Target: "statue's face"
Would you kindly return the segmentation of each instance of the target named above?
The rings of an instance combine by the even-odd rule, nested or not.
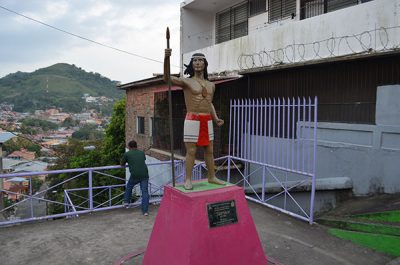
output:
[[[205,64],[204,59],[200,58],[193,58],[193,67],[194,71],[203,71],[205,67]]]

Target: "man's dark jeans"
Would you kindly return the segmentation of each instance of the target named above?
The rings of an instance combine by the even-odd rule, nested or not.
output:
[[[148,213],[149,202],[148,183],[148,179],[139,180],[135,179],[131,176],[130,178],[127,184],[126,183],[126,188],[124,196],[124,202],[128,204],[130,203],[130,201],[132,194],[132,190],[135,185],[139,183],[140,183],[140,187],[142,196],[142,204],[141,202],[142,213]]]

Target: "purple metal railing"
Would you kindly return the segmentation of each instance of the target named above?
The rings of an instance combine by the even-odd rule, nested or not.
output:
[[[228,169],[232,167],[242,179],[237,184],[243,183],[244,188],[253,195],[247,198],[309,222],[313,222],[313,215],[315,191],[315,186],[317,115],[317,100],[315,96],[314,100],[302,98],[282,99],[251,99],[233,100],[230,104],[230,116]],[[310,200],[305,204],[298,201],[293,191],[301,187],[307,187],[310,191]],[[228,170],[227,179],[231,182],[232,172]],[[244,166],[242,171],[237,167],[240,161]]]
[[[103,171],[126,168],[121,166],[106,166],[104,167],[84,168],[61,170],[57,170],[38,172],[27,172],[21,173],[1,174],[0,178],[5,181],[15,177],[24,177],[29,179],[28,195],[21,193],[3,189],[0,190],[6,198],[12,195],[18,197],[18,201],[14,202],[0,210],[0,226],[38,220],[66,217],[77,216],[81,214],[118,208],[122,208],[122,198],[126,181],[125,178],[120,178]],[[45,188],[33,194],[32,185],[32,177],[46,175],[63,174],[66,173],[75,173],[77,174],[65,180],[50,187]],[[88,187],[83,187],[63,190],[63,202],[48,199],[44,196],[49,193],[56,192],[61,185],[86,176],[88,180]],[[173,180],[169,179],[164,183],[156,185],[154,180],[159,179],[161,174],[167,174],[164,171],[150,176],[149,185],[150,203],[159,203],[164,185],[169,183]],[[93,186],[93,180],[99,175],[106,176],[121,182],[120,184],[100,186]],[[177,181],[183,181],[183,161],[175,161],[175,172]],[[64,212],[50,215],[47,212],[49,204],[64,206]],[[167,164],[171,164],[169,160],[164,162],[148,163],[149,168]],[[101,195],[108,191],[108,199],[103,201],[97,201],[98,196]],[[136,206],[140,204],[140,198],[130,206]],[[120,192],[112,196],[113,191],[120,188]],[[87,194],[87,197],[82,196],[79,192]],[[74,199],[79,198],[79,205]]]
[[[200,163],[194,165],[192,173],[192,180],[197,181],[195,180],[199,180],[207,178],[207,168],[205,163],[204,161]],[[221,157],[214,159],[214,162],[218,162],[219,164],[215,169],[215,174],[218,175],[218,174],[221,170],[221,169],[229,160],[228,161],[228,156],[223,156],[225,157]],[[228,174],[230,173],[228,169]],[[219,161],[223,161],[222,163]]]

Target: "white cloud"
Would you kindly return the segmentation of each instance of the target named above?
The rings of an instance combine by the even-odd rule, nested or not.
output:
[[[52,0],[31,0],[22,2],[9,0],[1,3],[1,5],[67,31],[113,47],[146,57],[161,61],[163,60],[163,51],[165,47],[165,30],[168,25],[171,31],[171,47],[175,50],[172,63],[178,66],[179,36],[179,14],[180,0],[159,1],[153,0],[144,1],[130,0],[109,1],[105,0],[70,1]],[[74,64],[88,71],[97,72],[114,80],[129,82],[150,77],[155,72],[162,73],[162,64],[140,58],[103,47],[81,39],[70,36],[0,9],[0,58],[0,77],[12,72],[21,71],[31,72],[39,68],[60,62]],[[178,68],[173,68],[172,72],[178,72]]]
[[[108,3],[98,3],[81,13],[78,18],[79,23],[83,23],[87,20],[92,19],[90,18],[96,17],[94,18],[100,17],[104,15],[107,15],[107,12],[112,11],[112,5]]]
[[[49,2],[46,6],[45,11],[46,9],[46,12],[41,14],[41,18],[43,18],[47,20],[45,21],[49,21],[57,18],[66,15],[69,10],[69,6],[67,2],[63,1],[59,1],[61,2]]]

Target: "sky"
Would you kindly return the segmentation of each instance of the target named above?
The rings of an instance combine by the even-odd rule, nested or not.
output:
[[[180,6],[181,0],[36,0],[0,0],[0,78],[17,71],[30,72],[59,63],[73,64],[89,72],[95,72],[116,81],[126,83],[152,77],[153,73],[162,73],[163,69],[162,63],[166,46],[165,31],[169,26],[171,34],[170,45],[173,50],[171,61],[171,72],[178,73],[179,57]],[[108,46],[151,59],[161,62],[156,62],[111,49],[61,32],[5,10],[2,8],[6,8],[57,28]]]

